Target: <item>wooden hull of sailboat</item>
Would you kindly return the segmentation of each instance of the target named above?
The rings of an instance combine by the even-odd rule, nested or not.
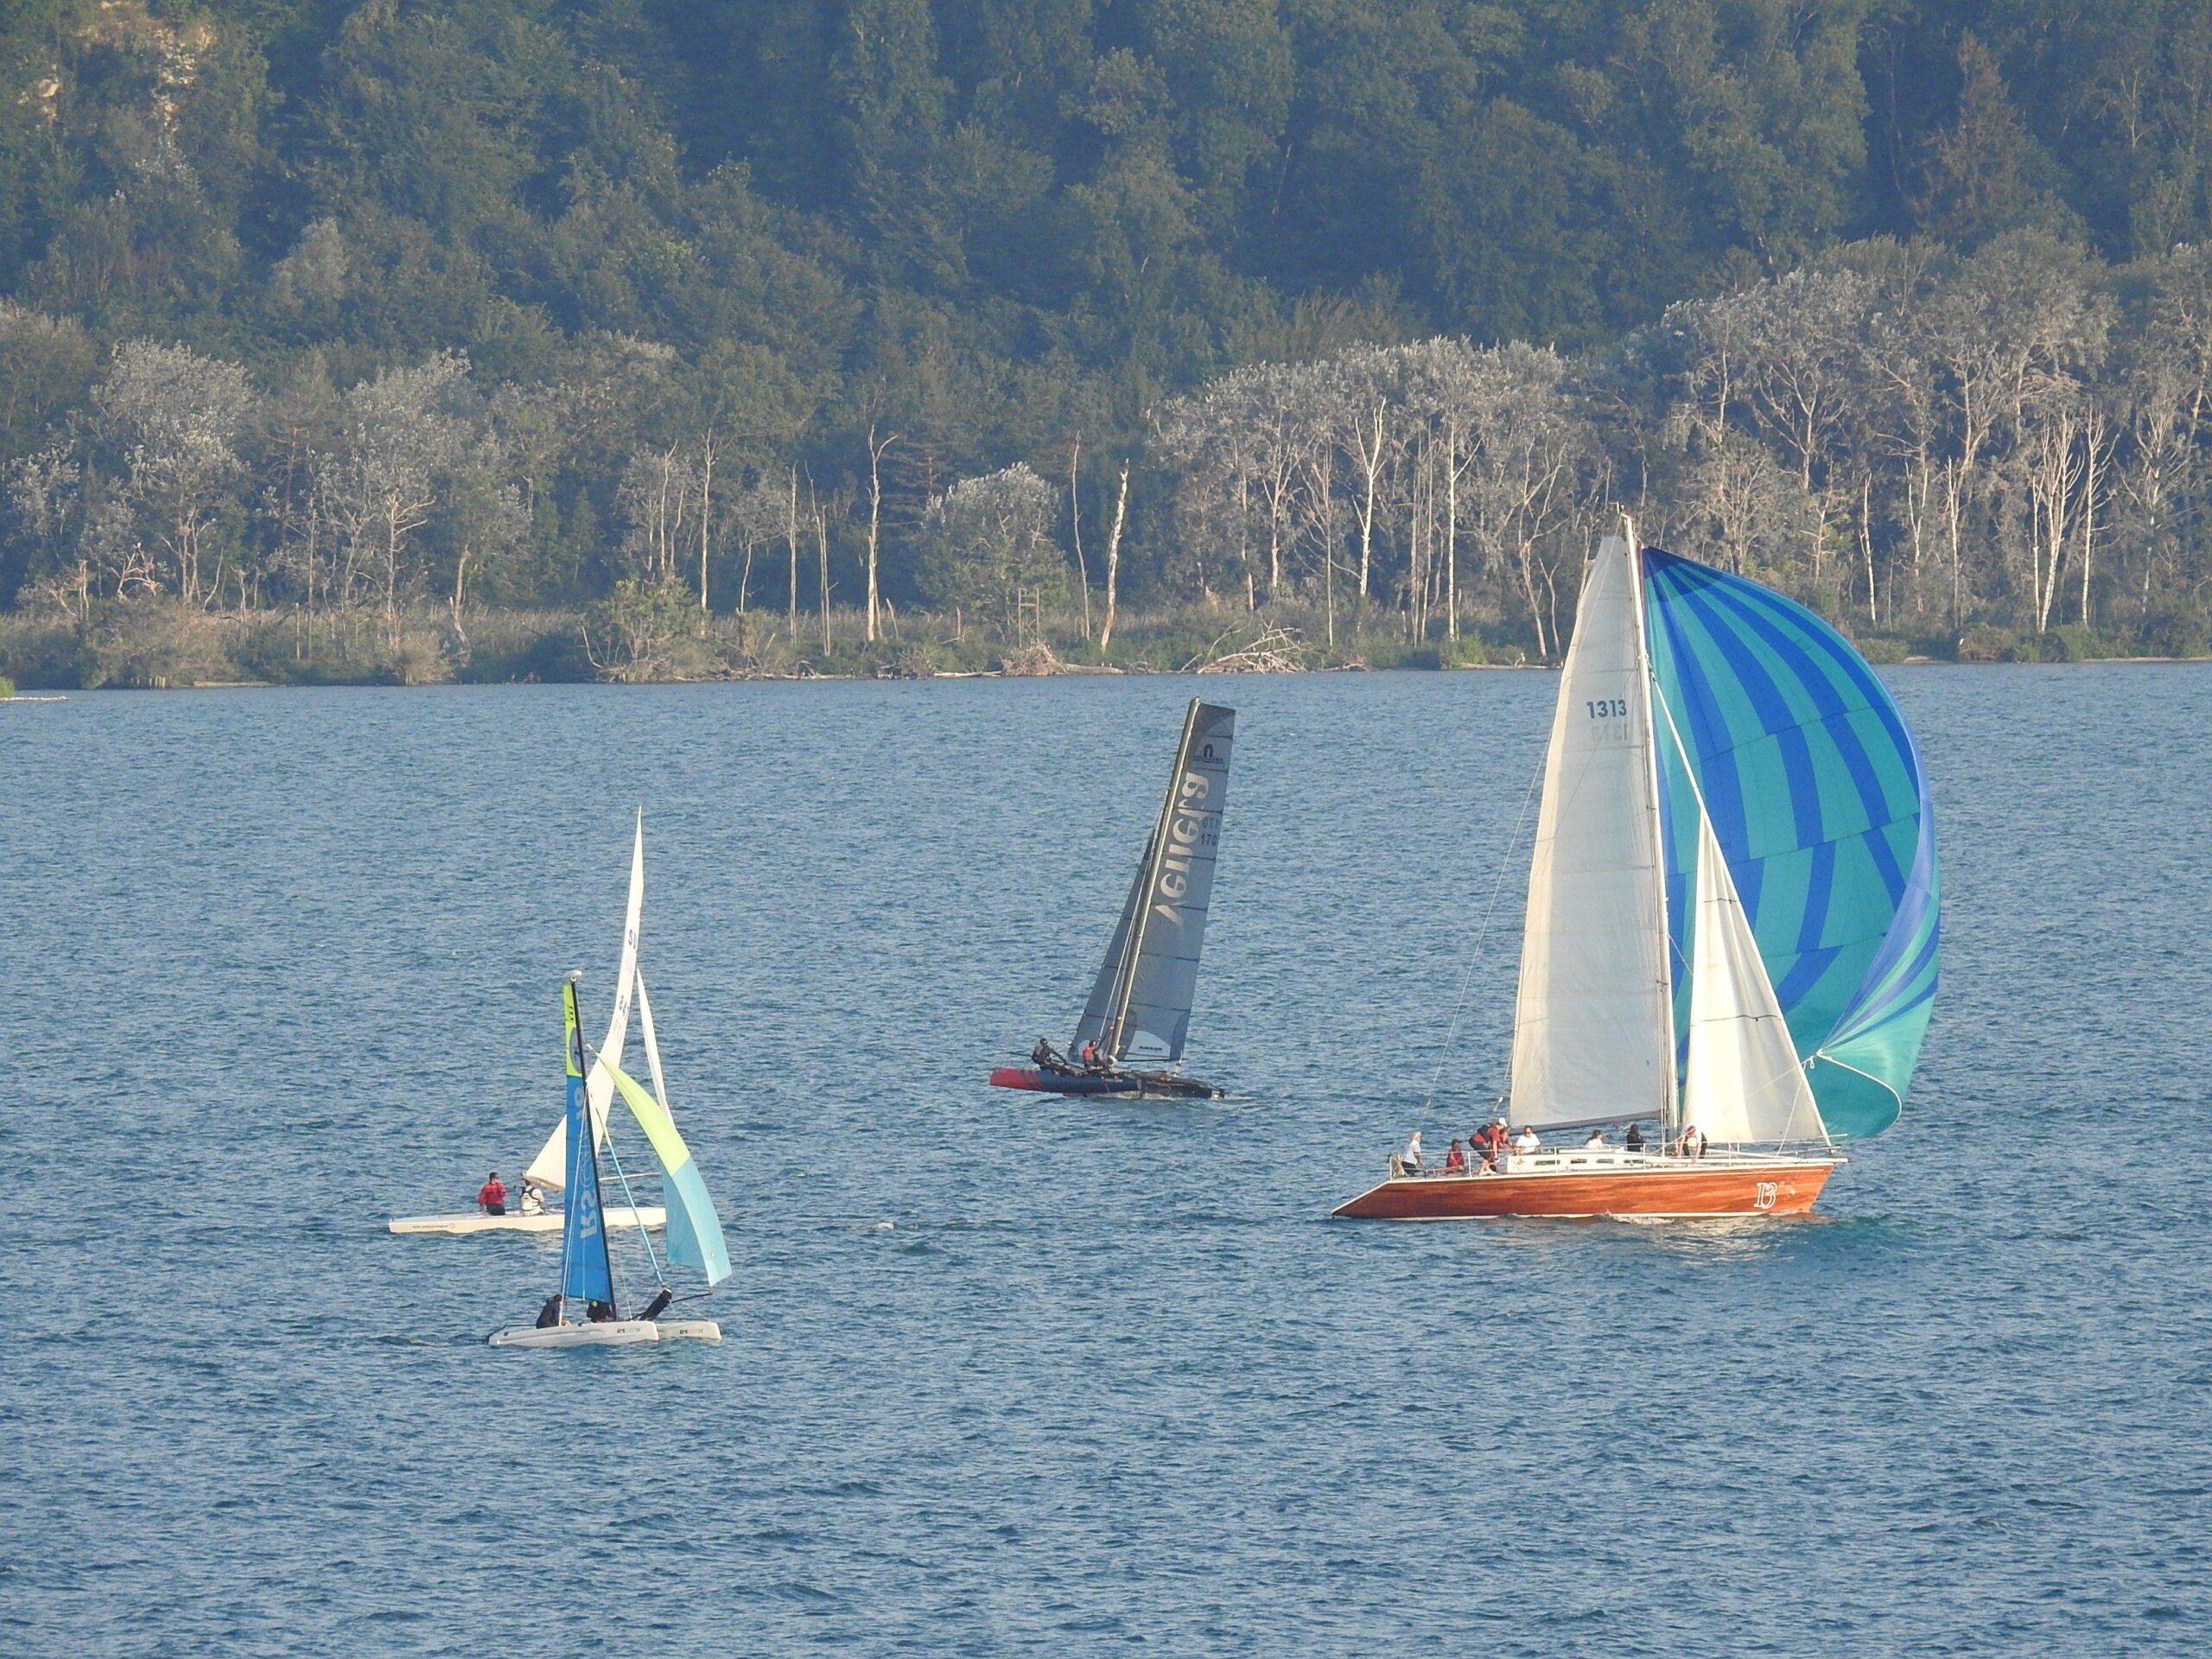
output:
[[[1617,1155],[1605,1160],[1564,1150],[1557,1154],[1511,1159],[1505,1173],[1395,1177],[1335,1210],[1338,1217],[1416,1221],[1489,1217],[1594,1217],[1687,1218],[1801,1214],[1810,1210],[1840,1160],[1721,1156],[1694,1160]]]
[[[496,1217],[477,1212],[393,1218],[387,1224],[393,1234],[432,1234],[454,1236],[494,1231],[552,1233],[560,1230],[564,1218],[557,1211],[532,1215],[512,1213]],[[666,1213],[663,1206],[613,1206],[605,1211],[607,1227],[616,1231],[633,1228],[659,1229],[665,1227]]]
[[[1070,1096],[1109,1095],[1160,1098],[1219,1098],[1223,1091],[1202,1081],[1166,1074],[1116,1073],[1062,1073],[1031,1067],[1000,1067],[993,1070],[988,1081],[993,1086]]]
[[[621,1345],[683,1339],[721,1340],[718,1323],[702,1320],[662,1321],[624,1320],[583,1324],[567,1324],[544,1327],[521,1327],[499,1331],[486,1339],[489,1345],[539,1349]]]

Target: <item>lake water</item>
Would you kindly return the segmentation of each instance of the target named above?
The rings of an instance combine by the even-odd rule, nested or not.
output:
[[[1522,875],[1515,858],[1448,1053],[1443,1039],[1545,735],[1554,677],[1541,673],[114,694],[0,709],[0,1039],[15,1060],[0,1135],[8,1238],[0,1253],[0,1651],[22,1655],[1464,1654],[1580,1656],[2202,1653],[2212,1500],[2212,1238],[2203,1194],[2212,1005],[2212,669],[2117,665],[1890,671],[1935,779],[1945,865],[1945,982],[1919,1079],[1899,1127],[1861,1147],[1805,1223],[1389,1226],[1329,1221],[1412,1127],[1463,1134],[1499,1090]],[[728,1222],[736,1275],[709,1303],[725,1343],[537,1355],[484,1347],[551,1289],[556,1241],[392,1237],[386,1216],[463,1207],[489,1167],[513,1176],[560,1113],[558,980],[584,966],[587,1023],[605,1020],[636,804],[649,813],[645,957],[676,1108]],[[1238,705],[1241,732],[1190,1069],[1233,1089],[1219,1103],[1091,1105],[985,1088],[984,1072],[1070,1029],[1155,806],[1185,700],[1198,690]]]

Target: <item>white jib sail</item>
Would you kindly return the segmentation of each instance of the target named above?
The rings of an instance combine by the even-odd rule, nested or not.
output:
[[[639,809],[622,948],[608,1031],[599,1054],[620,1067],[629,1027],[631,1001],[638,976],[637,967],[645,885],[642,808]],[[549,1190],[560,1190],[565,1180],[565,1122],[556,1124],[537,1158],[525,1172],[525,1179]],[[615,1084],[603,1065],[594,1062],[586,1079],[588,1103],[597,1137],[603,1142]]]
[[[1688,1052],[1682,1120],[1716,1144],[1825,1140],[1825,1128],[1721,848],[1700,804]]]
[[[641,1030],[655,1099],[664,1111],[670,1110],[653,1017],[645,983],[640,971],[634,976]]]
[[[1671,1027],[1650,718],[1636,551],[1625,537],[1606,537],[1587,569],[1555,711],[1529,880],[1512,1059],[1511,1102],[1516,1122],[1570,1122],[1643,1110],[1662,1116],[1671,1095]]]

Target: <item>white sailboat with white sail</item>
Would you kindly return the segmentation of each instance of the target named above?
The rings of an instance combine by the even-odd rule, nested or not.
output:
[[[659,1076],[658,1048],[639,960],[645,884],[642,809],[637,819],[615,995],[606,1039],[598,1050],[603,1064],[594,1065],[585,1084],[592,1120],[602,1142],[616,1086],[611,1068],[620,1068],[624,1056],[633,999],[639,1007],[653,1076]],[[392,1233],[456,1236],[495,1231],[542,1234],[560,1230],[564,1224],[561,1210],[545,1205],[543,1198],[561,1192],[567,1184],[565,1118],[556,1123],[524,1177],[518,1203],[496,1214],[480,1206],[473,1211],[392,1218],[387,1224]],[[661,1229],[666,1224],[664,1205],[620,1204],[606,1211],[607,1224],[620,1230],[639,1227]]]

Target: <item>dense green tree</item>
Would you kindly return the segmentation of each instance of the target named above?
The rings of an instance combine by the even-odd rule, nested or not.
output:
[[[17,0],[0,29],[0,467],[9,478],[0,601],[91,571],[216,603],[359,600],[365,578],[326,579],[346,467],[363,466],[370,408],[420,406],[444,438],[385,545],[374,597],[389,621],[411,594],[569,605],[677,577],[735,602],[716,561],[765,557],[779,502],[787,605],[796,499],[822,506],[809,582],[842,586],[861,537],[830,511],[877,485],[882,588],[899,605],[927,599],[930,504],[1020,464],[1059,495],[1050,534],[1072,541],[1185,395],[1256,362],[1374,364],[1361,353],[1438,334],[1563,350],[1600,420],[1562,452],[1673,500],[1714,547],[1792,547],[1833,586],[1847,524],[1861,586],[1880,589],[1888,536],[1917,549],[1897,601],[1931,592],[1930,531],[2005,550],[2037,614],[2051,611],[2061,448],[2095,479],[2088,537],[2126,533],[2138,577],[2185,586],[2202,485],[2190,380],[2194,245],[2212,237],[2212,0],[1843,0],[1815,9],[1760,0]],[[1328,523],[1361,474],[1357,592],[1432,613],[1428,442],[1410,426],[1364,440],[1343,409],[1302,487]],[[1217,593],[1243,556],[1189,546],[1182,527],[1236,518],[1163,459],[1137,465],[1123,556],[1136,592]],[[119,435],[157,385],[215,447],[169,480]],[[647,465],[687,477],[681,562],[670,518],[639,542]],[[1783,391],[1839,376],[1865,406],[1793,426]],[[1751,341],[1771,380],[1708,385],[1721,337]],[[1524,550],[1510,587],[1551,639],[1541,558]],[[1302,563],[1253,575],[1251,596],[1336,569],[1312,544]],[[1997,346],[2024,327],[2075,342],[2005,358]],[[1986,349],[2013,366],[2001,418],[1988,401]],[[2012,581],[1974,578],[1959,554],[1955,609]],[[1377,493],[1386,473],[1409,492],[1401,532]]]

